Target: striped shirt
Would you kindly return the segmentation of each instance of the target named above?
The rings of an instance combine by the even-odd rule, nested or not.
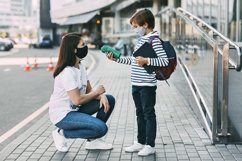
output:
[[[119,63],[130,65],[131,65],[131,84],[137,86],[156,86],[157,81],[155,77],[155,73],[149,74],[144,68],[144,67],[138,65],[135,60],[135,57],[131,56],[129,57],[119,57],[121,58],[116,61]],[[149,65],[154,66],[167,66],[168,64],[168,59],[166,54],[159,39],[160,38],[154,38],[152,42],[152,44],[153,48],[157,55],[157,58],[148,58]],[[156,32],[152,32],[148,34],[139,38],[136,45],[134,49],[134,52],[139,48],[146,42],[149,42],[149,37],[154,36],[158,36],[160,35]]]

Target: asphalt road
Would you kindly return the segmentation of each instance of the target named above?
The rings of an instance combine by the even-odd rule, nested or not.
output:
[[[0,135],[2,134],[32,113],[42,106],[47,102],[52,91],[53,82],[52,73],[46,71],[45,67],[40,67],[39,69],[33,70],[29,72],[24,72],[23,67],[19,66],[10,66],[12,67],[0,66],[0,73],[1,77],[0,82],[1,86],[0,87],[0,107],[1,111],[0,116]]]
[[[53,82],[52,73],[47,71],[48,62],[43,64],[39,64],[39,68],[25,73],[24,68],[26,61],[23,63],[19,63],[23,60],[27,60],[26,56],[27,57],[32,57],[36,56],[38,62],[39,57],[47,57],[47,61],[50,56],[57,56],[58,48],[52,49],[30,49],[24,48],[22,49],[13,49],[8,52],[0,52],[0,109],[0,135],[2,135],[11,129],[15,126],[20,122],[47,103],[51,94],[53,86]],[[13,136],[8,140],[1,144],[0,148],[4,148],[4,143],[6,144],[18,136]],[[12,63],[9,65],[1,65],[2,64],[7,62],[13,59],[16,64]]]

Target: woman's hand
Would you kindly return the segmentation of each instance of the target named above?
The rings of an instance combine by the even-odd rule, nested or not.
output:
[[[111,53],[107,53],[106,55],[109,60],[116,61],[116,59],[114,58],[112,53],[110,52]]]
[[[101,95],[100,102],[100,107],[102,107],[103,105],[104,111],[105,113],[109,111],[110,108],[108,100],[106,96],[105,95]]]
[[[103,85],[100,85],[96,88],[95,92],[99,95],[103,94],[104,92],[105,94],[105,89]]]

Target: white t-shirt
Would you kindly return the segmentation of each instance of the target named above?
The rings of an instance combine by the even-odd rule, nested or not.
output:
[[[66,67],[59,75],[55,77],[54,84],[54,90],[50,98],[49,107],[49,116],[52,123],[55,124],[62,120],[69,112],[74,110],[71,107],[72,103],[68,95],[67,96],[67,92],[76,88],[79,88],[81,94],[85,94],[86,93],[87,81],[87,74],[85,69],[83,65],[81,63],[80,65],[80,69],[79,69],[75,67]]]

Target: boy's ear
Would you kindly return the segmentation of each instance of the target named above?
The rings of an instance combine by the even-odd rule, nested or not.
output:
[[[143,26],[146,30],[148,27],[148,23],[146,21]]]

